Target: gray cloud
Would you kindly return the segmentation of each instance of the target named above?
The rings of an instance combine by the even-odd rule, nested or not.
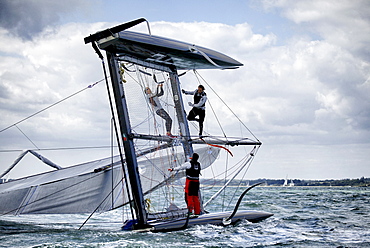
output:
[[[241,61],[245,66],[235,71],[200,71],[203,76],[264,144],[259,158],[259,168],[252,172],[251,177],[285,177],[289,169],[289,175],[304,178],[337,178],[365,176],[369,174],[369,93],[369,60],[357,54],[366,54],[367,48],[359,46],[355,49],[345,43],[337,42],[335,30],[348,30],[347,26],[354,26],[349,21],[340,26],[321,21],[321,25],[329,30],[325,37],[318,35],[311,39],[308,34],[291,37],[285,45],[274,45],[279,38],[276,34],[256,35],[248,24],[240,24],[233,26],[211,23],[151,23],[153,34],[190,42],[220,51]],[[0,32],[2,48],[7,50],[1,56],[0,71],[0,88],[8,90],[0,92],[0,117],[0,126],[4,127],[84,87],[89,83],[102,78],[101,68],[97,58],[91,47],[83,44],[83,37],[113,24],[100,23],[88,24],[80,21],[63,25],[51,32],[33,38],[35,42],[25,42]],[[75,98],[19,126],[39,147],[66,147],[109,144],[110,116],[103,83]],[[14,127],[0,134],[2,149],[30,147],[30,142]],[[240,130],[230,120],[230,111],[217,102],[217,98],[207,86],[207,95],[230,136]],[[93,160],[92,155],[101,158],[104,154],[81,154],[79,150],[75,157],[58,155],[46,156],[56,162],[61,161],[66,165]],[[189,73],[180,79],[184,86],[196,85],[196,79]],[[351,36],[353,44],[368,43],[368,38],[357,34]],[[0,159],[4,165],[13,162],[15,156],[2,153]],[[209,107],[206,122],[209,129],[216,125]],[[315,34],[321,33],[316,22],[308,21]],[[136,27],[147,33],[146,25]],[[339,20],[343,19],[339,11],[337,15]],[[299,27],[306,25],[297,21]]]
[[[86,8],[92,3],[85,0],[67,0],[61,1],[39,0],[30,0],[26,1],[18,0],[2,0],[0,3],[0,26],[8,31],[13,35],[20,37],[25,40],[31,40],[35,34],[36,35],[43,31],[43,29],[49,25],[58,24],[62,17],[72,13],[82,8]]]
[[[355,55],[366,60],[370,59],[369,41],[370,23],[370,2],[366,0],[357,0],[359,1],[346,0],[334,2],[335,1],[325,1],[319,0],[305,1],[286,0],[288,1],[265,1],[264,3],[266,8],[276,8],[281,10],[281,14],[295,23],[298,24],[300,29],[306,29],[328,41],[332,44],[339,46],[350,51]]]

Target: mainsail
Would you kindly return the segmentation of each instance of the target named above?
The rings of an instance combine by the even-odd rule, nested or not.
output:
[[[10,214],[14,215],[29,214],[69,214],[99,212],[111,210],[129,203],[128,193],[125,186],[124,176],[119,155],[112,158],[107,158],[73,166],[0,184],[0,214]],[[142,155],[139,164],[139,171],[142,179],[143,191],[148,193],[155,188],[162,186],[164,182],[176,180],[184,175],[171,176],[167,169],[175,163],[171,160],[171,156],[163,156],[149,159]],[[195,151],[202,155],[201,161],[205,168],[211,165],[219,155],[219,149],[205,147]],[[183,153],[179,153],[175,155],[179,161],[175,164],[180,164],[185,161],[185,157]]]

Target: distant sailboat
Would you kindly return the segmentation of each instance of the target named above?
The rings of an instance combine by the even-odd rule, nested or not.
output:
[[[287,177],[288,177],[287,175],[282,186],[284,187],[288,186],[288,181]]]
[[[290,187],[294,186],[294,183],[292,179],[291,180],[289,184],[289,188]]]

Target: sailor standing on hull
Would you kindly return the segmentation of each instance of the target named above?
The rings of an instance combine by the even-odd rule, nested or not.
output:
[[[200,215],[201,211],[201,209],[199,197],[199,187],[200,189],[199,177],[201,169],[201,166],[199,162],[198,163],[199,155],[196,153],[194,153],[190,161],[185,163],[181,166],[169,169],[169,171],[177,171],[186,169],[186,173],[185,194],[185,200],[187,204],[188,210],[189,212],[194,214],[195,215]]]
[[[205,92],[203,91],[205,90],[203,85],[199,85],[197,90],[193,91],[186,91],[182,89],[182,93],[183,93],[187,95],[193,95],[194,97],[194,103],[189,102],[189,106],[193,107],[191,111],[189,113],[187,117],[188,121],[195,121],[199,122],[199,136],[202,136],[203,130],[203,124],[205,117],[205,104],[207,100],[207,96]],[[199,119],[198,119],[194,117],[199,116]]]

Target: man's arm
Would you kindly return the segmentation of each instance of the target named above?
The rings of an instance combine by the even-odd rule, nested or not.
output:
[[[192,168],[191,167],[191,166],[190,162],[187,162],[183,164],[183,165],[176,167],[168,169],[168,170],[172,172],[173,171],[178,171],[188,169]]]
[[[157,87],[156,94],[157,97],[159,97],[163,95],[164,93],[164,92],[163,88],[161,84],[160,83]]]
[[[188,95],[194,95],[197,90],[193,91],[186,91],[183,89],[182,88],[182,93]]]

